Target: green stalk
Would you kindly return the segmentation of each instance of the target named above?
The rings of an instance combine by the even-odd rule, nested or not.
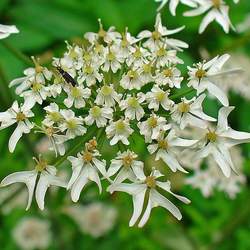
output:
[[[2,45],[17,58],[21,61],[25,63],[25,64],[29,66],[33,66],[33,62],[32,61],[29,57],[24,54],[19,50],[14,47],[7,42],[5,41],[1,41]]]

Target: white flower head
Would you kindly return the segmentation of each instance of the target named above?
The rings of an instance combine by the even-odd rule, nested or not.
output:
[[[131,128],[128,120],[124,119],[121,119],[117,121],[111,121],[108,127],[106,127],[106,134],[108,138],[112,138],[110,142],[110,145],[114,145],[118,143],[120,140],[123,144],[128,145],[129,145],[128,137],[133,133],[133,129]]]
[[[205,98],[205,94],[203,94],[199,96],[199,97],[188,100],[186,98],[182,98],[182,101],[179,103],[174,105],[172,110],[171,113],[171,117],[180,127],[182,129],[186,128],[188,126],[192,126],[197,127],[204,128],[208,127],[208,121],[216,121],[216,119],[207,115],[203,112],[202,105],[203,102]]]
[[[67,93],[68,93],[68,97],[64,100],[64,103],[68,109],[69,108],[73,106],[73,105],[78,109],[85,107],[86,103],[86,101],[85,100],[89,98],[91,94],[91,90],[88,88],[84,88],[80,86],[69,86]]]
[[[95,102],[98,105],[103,105],[109,107],[115,106],[116,102],[119,102],[120,100],[121,95],[117,93],[114,89],[113,85],[112,84],[110,85],[105,85],[98,89],[97,92],[97,96]]]
[[[128,95],[126,99],[121,101],[120,103],[120,107],[122,111],[125,110],[125,117],[131,120],[133,120],[135,119],[139,121],[143,117],[145,113],[144,110],[141,105],[144,102],[145,98],[144,94],[142,93],[138,93],[137,96],[134,96]]]
[[[35,169],[30,171],[25,171],[13,173],[4,178],[1,183],[1,187],[5,187],[14,183],[23,183],[27,186],[28,192],[28,203],[26,209],[27,210],[30,208],[33,196],[35,191],[35,197],[39,208],[42,210],[44,209],[44,201],[46,192],[48,188],[52,185],[63,187],[66,187],[66,183],[58,177],[56,175],[57,171],[55,167],[48,164],[46,161],[39,157],[39,160],[35,159],[36,163]]]
[[[229,127],[227,119],[229,114],[235,107],[223,107],[219,110],[218,121],[217,126],[213,129],[207,130],[205,135],[203,147],[196,153],[196,158],[204,158],[210,155],[212,155],[215,161],[221,169],[225,176],[229,177],[231,173],[231,168],[236,172],[229,150],[232,147],[239,144],[249,142],[250,140],[250,133],[236,131]]]
[[[8,111],[2,112],[0,114],[0,130],[8,127],[11,126],[16,123],[17,125],[16,129],[15,129],[10,138],[8,147],[10,152],[14,152],[17,143],[22,136],[24,134],[28,134],[34,126],[34,124],[29,121],[29,118],[34,117],[34,115],[30,108],[31,108],[27,103],[23,104],[24,105],[19,106],[17,101],[15,101],[12,106],[12,107],[7,110]]]
[[[147,100],[149,104],[148,107],[149,109],[153,109],[155,112],[159,110],[160,106],[161,107],[166,110],[170,110],[174,103],[173,101],[169,99],[169,95],[170,91],[165,91],[160,88],[157,86],[153,86],[150,93],[149,91],[146,95],[146,100]]]
[[[96,124],[98,128],[103,127],[105,127],[108,121],[113,119],[113,109],[108,107],[104,107],[94,106],[91,108],[90,108],[88,116],[84,119],[86,124],[89,126],[93,124],[93,123],[97,123]]]
[[[134,181],[134,180],[143,178],[144,175],[143,170],[143,162],[136,160],[137,156],[134,152],[128,150],[124,152],[118,152],[116,158],[112,160],[109,168],[107,172],[108,177],[110,177],[116,174],[117,174],[114,180],[115,183],[120,183],[127,179]]]
[[[181,148],[190,147],[197,143],[197,140],[189,140],[178,137],[173,129],[171,129],[166,137],[164,137],[164,133],[161,133],[157,139],[157,143],[154,143],[148,146],[148,150],[151,154],[156,153],[156,160],[162,159],[170,168],[174,173],[178,170],[179,170],[186,173],[186,172],[180,164],[177,157],[178,151],[176,151],[176,148],[181,147]]]
[[[83,125],[83,118],[81,117],[76,117],[74,112],[71,110],[62,110],[61,112],[61,116],[62,114],[64,120],[59,127],[59,128],[62,132],[66,131],[66,137],[70,139],[72,139],[76,137],[77,136],[81,136],[85,134],[87,130],[86,129]]]
[[[174,216],[179,220],[183,217],[182,216],[178,208],[168,199],[161,194],[157,189],[161,189],[169,193],[181,201],[187,204],[191,202],[187,198],[174,194],[171,190],[171,185],[169,181],[165,182],[158,181],[157,179],[163,176],[158,170],[154,170],[150,175],[146,177],[145,174],[138,182],[130,184],[126,183],[112,184],[108,189],[111,193],[115,191],[125,192],[133,196],[133,201],[134,211],[129,223],[129,226],[134,226],[139,219],[138,227],[143,227],[148,220],[150,216],[151,210],[155,207],[161,206],[166,209]],[[144,201],[147,202],[147,207],[143,213],[143,207]],[[141,214],[143,216],[140,218]],[[146,197],[148,197],[146,201]]]
[[[138,123],[138,127],[139,127],[141,135],[144,135],[145,139],[145,142],[150,142],[154,139],[158,139],[157,138],[160,134],[161,131],[165,131],[167,130],[172,126],[169,124],[167,124],[166,118],[155,115],[157,114],[152,114],[147,120],[142,122]]]
[[[102,176],[106,177],[106,171],[105,167],[106,165],[106,161],[104,160],[99,160],[98,157],[101,156],[99,152],[95,149],[91,150],[90,149],[86,147],[84,151],[81,153],[77,153],[77,157],[69,156],[68,159],[71,162],[72,166],[72,175],[68,184],[67,189],[71,189],[71,195],[72,201],[77,202],[79,199],[82,190],[89,181],[92,181],[96,183],[98,187],[100,193],[102,190],[101,181],[99,176],[99,172],[100,172]]]

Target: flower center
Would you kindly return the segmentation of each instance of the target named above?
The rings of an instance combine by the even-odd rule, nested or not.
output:
[[[92,74],[94,70],[93,69],[91,66],[86,66],[84,69],[84,73],[87,74]]]
[[[190,110],[190,105],[186,103],[182,102],[183,103],[179,103],[178,106],[178,111],[182,113],[188,113]]]
[[[212,0],[213,5],[215,8],[219,8],[221,5],[221,0]]]
[[[94,106],[91,110],[92,115],[95,119],[96,118],[100,117],[101,113],[101,108],[97,106]]]
[[[163,149],[167,150],[165,149],[168,149],[169,146],[167,140],[159,140],[158,143],[159,148]]]
[[[202,69],[198,69],[195,74],[195,76],[199,79],[201,79],[206,76],[206,71]]]
[[[62,120],[62,117],[60,113],[58,112],[50,112],[49,115],[50,119],[55,122],[58,122]]]
[[[87,53],[84,53],[83,57],[85,61],[91,61],[91,55],[90,54],[86,52]]]
[[[134,97],[132,97],[128,99],[128,105],[133,108],[137,108],[139,105],[138,100]]]
[[[165,97],[165,93],[162,91],[158,92],[157,91],[156,95],[155,95],[158,102],[162,102],[163,101]]]
[[[76,59],[78,55],[77,54],[75,50],[74,49],[70,49],[69,53],[69,57],[72,59]]]
[[[161,34],[157,31],[153,31],[152,34],[152,38],[155,40],[159,40],[161,38]]]
[[[160,57],[165,56],[167,53],[166,49],[164,49],[163,47],[161,48],[157,51],[157,56]]]
[[[206,135],[207,140],[210,142],[215,142],[217,139],[217,134],[215,132],[209,131]]]
[[[75,129],[77,126],[77,124],[75,120],[73,119],[71,119],[66,122],[67,124],[68,129]]]
[[[71,93],[72,97],[76,99],[81,97],[81,91],[76,87],[72,87],[71,89]]]
[[[129,155],[124,156],[122,160],[124,166],[126,167],[130,167],[132,164],[134,159],[132,155],[128,154]]]
[[[37,164],[35,167],[36,171],[41,172],[45,170],[47,166],[47,161],[44,160],[39,157],[39,159],[38,160],[34,158]]]
[[[101,93],[105,96],[110,96],[112,92],[112,88],[108,86],[107,87],[106,85],[101,88]]]
[[[154,117],[150,117],[148,120],[148,124],[151,128],[155,128],[157,126],[157,122],[158,123],[156,118]]]
[[[32,90],[35,92],[39,92],[41,90],[42,86],[42,84],[37,82],[33,82],[31,86]]]
[[[124,33],[122,36],[121,46],[124,48],[126,48],[127,47],[129,43]]]
[[[146,177],[146,178],[145,182],[148,187],[151,188],[155,188],[156,186],[156,181],[154,176],[150,176]]]
[[[163,73],[165,77],[172,77],[173,75],[172,69],[168,68],[164,70]]]
[[[141,54],[140,48],[137,48],[135,52],[134,51],[134,56],[135,58],[139,58],[142,57],[142,52]]]
[[[24,121],[26,118],[25,114],[22,112],[20,112],[16,114],[16,120],[17,122]]]
[[[145,64],[143,65],[143,69],[145,73],[151,73],[152,69],[152,67],[150,63],[149,64]]]
[[[114,61],[115,59],[116,58],[114,53],[110,51],[107,55],[107,59],[110,61]]]
[[[138,76],[137,72],[134,70],[129,70],[128,73],[127,72],[129,78],[132,79],[136,79]]]
[[[93,154],[88,151],[85,151],[83,154],[82,159],[83,157],[83,161],[88,163],[92,161],[93,157]]]
[[[120,120],[116,122],[116,129],[117,133],[122,133],[125,129],[125,123],[121,120]]]

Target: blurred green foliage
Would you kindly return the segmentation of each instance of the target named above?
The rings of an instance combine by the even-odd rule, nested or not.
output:
[[[114,229],[108,234],[98,239],[94,239],[87,235],[82,234],[75,223],[65,215],[60,212],[60,207],[66,195],[64,191],[60,191],[55,198],[47,197],[48,212],[44,213],[40,212],[35,205],[29,212],[24,212],[21,208],[13,210],[10,214],[6,215],[0,212],[0,250],[11,250],[18,249],[12,238],[12,231],[18,221],[24,216],[36,215],[51,220],[53,233],[53,243],[49,249],[54,250],[92,249],[105,250],[109,249],[144,250],[159,250],[163,249],[178,250],[201,249],[236,250],[245,250],[250,249],[250,200],[249,193],[250,189],[249,183],[233,202],[224,194],[218,192],[212,198],[204,199],[198,190],[194,190],[189,187],[183,187],[181,191],[192,200],[192,204],[188,206],[179,204],[183,213],[183,218],[182,222],[176,222],[164,209],[155,209],[148,224],[143,229],[129,228],[128,223],[132,210],[131,198],[124,194],[118,194],[115,198],[105,193],[96,198],[115,205],[118,209],[119,215],[118,221]],[[60,55],[65,47],[64,40],[72,41],[82,36],[86,31],[96,31],[98,27],[97,19],[101,18],[105,27],[116,26],[119,31],[123,31],[127,26],[132,34],[136,34],[143,29],[152,29],[154,22],[157,4],[152,0],[31,0],[0,0],[0,23],[15,24],[21,31],[19,35],[14,35],[7,39],[8,43],[29,56],[34,55],[41,57],[44,63],[49,63],[52,56]],[[190,49],[185,52],[183,57],[186,63],[190,64],[199,60],[199,48],[206,48],[212,56],[222,52],[238,51],[250,55],[249,33],[243,34],[231,33],[227,35],[215,24],[211,25],[205,33],[199,36],[197,32],[201,17],[187,18],[181,16],[182,9],[186,7],[179,7],[177,17],[172,17],[166,8],[163,12],[164,23],[171,29],[186,24],[186,29],[175,37],[190,43]],[[15,154],[11,155],[6,147],[9,136],[12,130],[11,129],[0,132],[0,178],[14,171],[28,168],[32,154],[32,149],[37,137],[25,138],[18,146]],[[22,72],[26,65],[7,50],[5,46],[0,41],[0,64],[1,70],[0,89],[1,111],[8,107],[15,93],[7,90],[6,86],[11,79],[22,76]],[[250,103],[233,94],[230,102],[238,108],[231,117],[231,122],[236,129],[250,131]],[[232,23],[240,23],[250,11],[250,0],[243,0],[237,5],[232,5],[231,11]],[[216,115],[219,105],[213,101],[207,101],[205,107],[207,114]],[[246,172],[250,177],[250,145],[244,146]],[[134,146],[143,154],[145,148],[139,139]],[[91,201],[83,196],[80,202],[84,204]]]

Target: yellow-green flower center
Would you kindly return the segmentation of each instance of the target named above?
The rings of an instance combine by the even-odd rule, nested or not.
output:
[[[215,8],[219,8],[220,7],[222,3],[221,0],[212,0],[213,5]]]
[[[206,135],[207,140],[210,142],[215,142],[217,139],[217,134],[215,132],[211,131],[209,131]]]
[[[117,121],[115,126],[116,128],[117,133],[123,133],[126,127],[125,123],[123,122],[125,121],[120,120],[118,121]]]
[[[159,40],[161,38],[161,34],[157,31],[153,31],[152,34],[152,38],[155,40]]]
[[[38,159],[40,160],[36,160],[37,164],[35,168],[37,170],[35,171],[41,172],[45,170],[47,166],[47,161],[46,161],[42,159]]]
[[[93,154],[91,152],[87,151],[86,150],[83,154],[82,159],[83,157],[83,161],[88,163],[92,161],[93,157]]]
[[[137,101],[136,97],[130,97],[128,100],[128,106],[132,107],[133,108],[137,108],[139,106],[138,99]]]
[[[137,48],[135,52],[134,51],[134,56],[135,58],[139,58],[143,56],[142,55],[140,48]]]
[[[76,99],[81,97],[81,93],[80,89],[76,87],[72,87],[71,89],[71,93],[72,97]]]
[[[33,82],[31,86],[32,90],[35,92],[39,92],[41,90],[42,86],[42,84],[37,82]]]
[[[202,69],[198,69],[195,74],[195,76],[199,79],[201,79],[206,76],[206,71]]]
[[[164,70],[163,73],[165,77],[172,77],[173,75],[172,69],[170,68],[168,68]]]
[[[169,146],[167,140],[159,140],[158,143],[159,148],[163,149],[167,150],[165,149],[168,149]]]
[[[134,159],[132,155],[130,154],[127,155],[122,158],[123,165],[126,167],[130,167],[132,164]]]
[[[134,70],[129,70],[127,74],[128,74],[128,76],[130,79],[134,79],[138,77],[138,75],[136,71]]]
[[[110,61],[114,61],[115,59],[116,58],[114,53],[110,51],[107,55],[107,59]]]
[[[178,106],[178,111],[182,113],[188,113],[190,110],[190,105],[187,103],[181,102],[183,103],[179,103]]]
[[[158,57],[161,57],[166,55],[167,53],[166,49],[162,47],[162,48],[159,49],[156,54],[157,54]]]
[[[84,73],[87,74],[92,74],[94,70],[93,69],[91,66],[86,66],[84,69]]]
[[[66,122],[68,130],[69,129],[75,129],[77,126],[77,122],[73,119],[71,119]]]
[[[151,188],[155,188],[156,186],[156,181],[154,176],[150,176],[146,177],[146,178],[145,182],[148,187]]]
[[[60,122],[62,119],[62,117],[60,113],[58,112],[50,112],[49,115],[50,119],[55,122]]]
[[[151,73],[152,71],[152,67],[150,63],[149,64],[145,64],[143,65],[143,69],[145,73]]]
[[[17,122],[24,121],[26,118],[25,114],[22,112],[18,112],[16,115],[16,120]]]
[[[151,117],[147,120],[149,127],[154,128],[156,127],[158,123],[156,118],[155,117]]]
[[[162,102],[163,101],[165,97],[165,93],[162,91],[158,92],[155,94],[155,96],[158,102]]]
[[[110,96],[112,93],[112,88],[106,85],[101,88],[101,93],[105,96]]]
[[[91,109],[91,113],[94,118],[96,118],[100,117],[101,113],[101,108],[97,106],[95,106]]]

